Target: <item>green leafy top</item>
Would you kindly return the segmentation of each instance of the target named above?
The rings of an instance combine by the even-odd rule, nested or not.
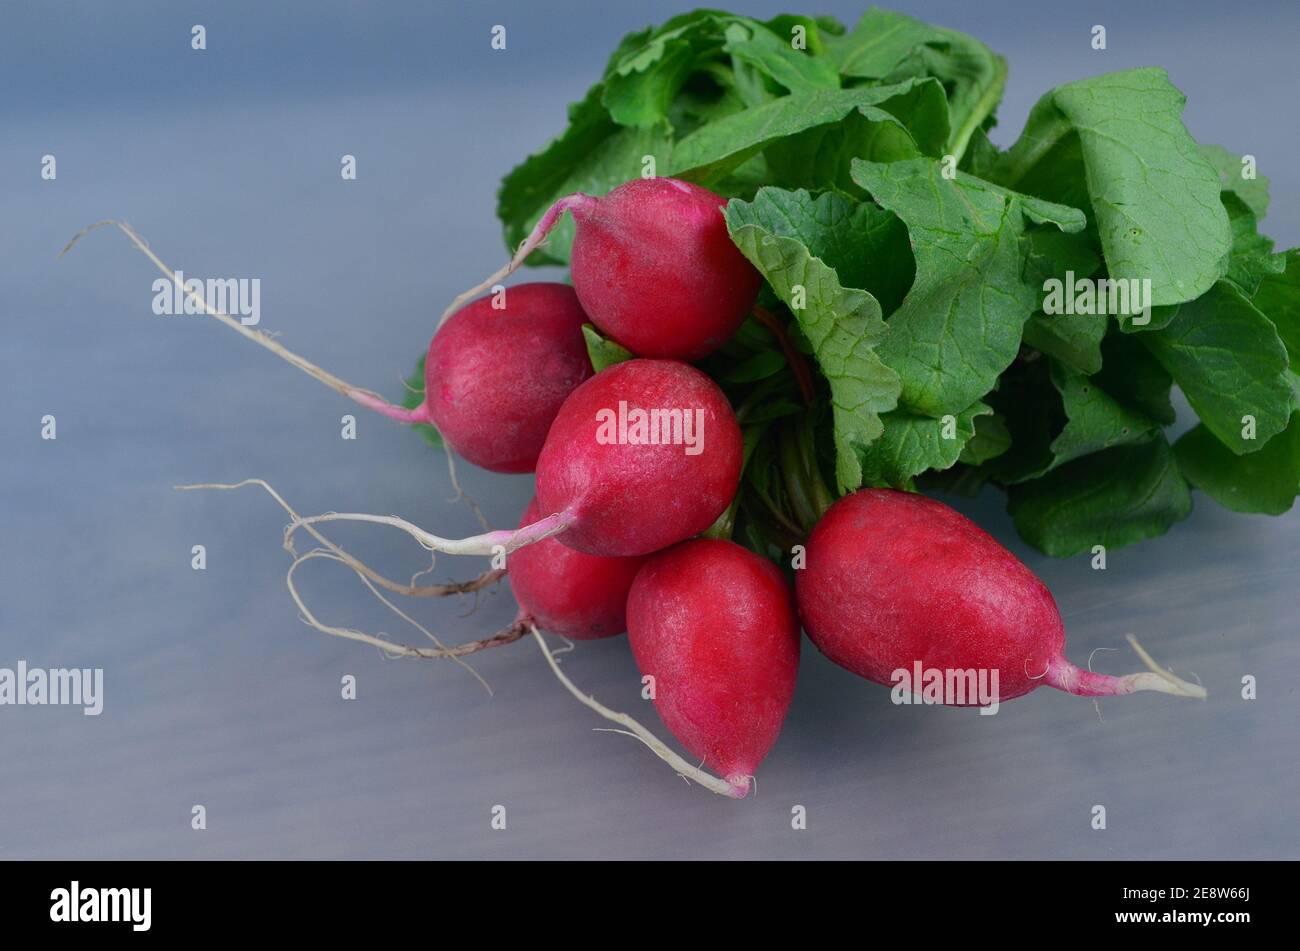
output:
[[[1227,214],[1220,200],[1219,173],[1188,133],[1180,119],[1185,99],[1161,69],[1134,69],[1066,84],[1045,95],[1031,111],[1025,130],[995,171],[997,179],[1029,193],[1084,208],[1092,219],[1110,278],[1151,280],[1154,305],[1176,305],[1204,294],[1223,273],[1231,242]]]
[[[1015,144],[1003,152],[988,137],[1007,77],[1005,60],[972,37],[873,7],[850,30],[830,18],[786,15],[763,21],[716,10],[693,11],[625,37],[559,136],[504,177],[497,207],[512,248],[556,199],[576,190],[598,195],[635,176],[668,174],[700,183],[730,199],[724,214],[733,241],[766,280],[756,313],[720,351],[701,363],[732,399],[745,431],[748,462],[740,496],[719,529],[773,556],[798,539],[835,496],[863,486],[1005,487],[1016,526],[1029,542],[1058,556],[1132,542],[1164,531],[1190,511],[1189,484],[1234,510],[1276,513],[1290,508],[1300,490],[1300,249],[1279,254],[1259,230],[1270,196],[1256,158],[1194,141],[1181,120],[1185,98],[1160,68],[1134,69],[1065,82],[1040,97]],[[528,263],[567,263],[572,233],[566,222]],[[597,370],[631,355],[587,326],[588,349]],[[1172,443],[1174,386],[1183,392],[1200,423]]]
[[[814,200],[807,192],[764,188],[752,203],[732,201],[725,212],[734,242],[764,275],[773,291],[792,312],[829,384],[836,452],[836,484],[843,493],[862,485],[862,471],[857,455],[883,433],[880,414],[895,407],[900,392],[900,378],[873,350],[886,332],[880,304],[868,290],[843,285],[832,262],[841,259],[871,260],[873,236],[885,241],[884,229],[872,227],[871,219],[882,217],[878,210],[829,192]]]

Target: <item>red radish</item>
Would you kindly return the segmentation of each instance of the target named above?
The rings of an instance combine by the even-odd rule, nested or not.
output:
[[[892,686],[894,670],[912,671],[916,662],[926,670],[998,670],[999,701],[1016,698],[1044,684],[1081,696],[1114,696],[1146,690],[1203,698],[1206,691],[1158,668],[1138,649],[1151,671],[1116,677],[1080,669],[1065,657],[1064,626],[1050,591],[1023,563],[972,522],[944,504],[919,495],[885,489],[864,489],[836,501],[817,524],[807,542],[806,567],[796,572],[797,597],[803,626],[816,646],[832,661],[867,679]]]
[[[629,641],[641,673],[654,677],[654,704],[665,724],[691,753],[724,777],[737,798],[746,795],[754,772],[775,741],[793,697],[799,657],[799,623],[788,583],[772,563],[730,541],[698,538],[652,556],[634,580],[627,604]]]
[[[634,179],[589,204],[572,209],[577,224],[570,266],[575,289],[596,328],[640,356],[697,360],[716,350],[733,334],[752,309],[762,282],[761,276],[730,239],[722,211],[727,201],[706,189],[670,178]]]
[[[508,559],[510,585],[520,606],[519,620],[533,620],[540,628],[574,640],[602,638],[619,634],[626,630],[626,611],[627,595],[636,574],[644,562],[642,557],[609,557],[586,554],[565,546],[555,539],[546,539],[519,550]],[[542,513],[534,499],[524,512],[521,526],[533,523]]]
[[[689,365],[673,361],[633,360],[613,365],[577,388],[558,412],[538,461],[536,480],[537,503],[542,511],[559,513],[571,523],[560,539],[565,545],[596,555],[639,555],[651,553],[706,530],[729,505],[738,487],[743,451],[740,430],[726,397],[709,377]],[[668,429],[651,424],[646,435],[660,438],[658,444],[632,443],[636,412],[678,413]],[[609,436],[621,437],[621,421],[628,420],[628,441],[606,441]],[[698,447],[687,444],[689,438],[699,439]],[[672,433],[680,434],[682,441],[671,441]]]
[[[425,400],[413,409],[402,409],[370,396],[358,401],[404,423],[431,423],[459,455],[482,468],[505,473],[532,472],[557,410],[574,388],[593,373],[581,327],[587,319],[572,288],[560,283],[528,283],[503,290],[504,306],[497,310],[494,297],[479,298],[457,311],[436,333],[429,346],[425,364]]]
[[[338,519],[392,525],[409,533],[427,549],[451,554],[484,555],[513,551],[556,535],[566,545],[592,555],[619,556],[646,555],[707,530],[731,502],[739,483],[744,451],[739,426],[725,395],[709,377],[685,363],[636,359],[613,365],[577,387],[562,406],[551,427],[536,467],[536,500],[539,511],[550,513],[514,531],[493,531],[459,540],[439,537],[395,516],[354,513],[328,513],[296,521],[290,529]],[[648,417],[652,424],[637,425]]]
[[[405,423],[431,423],[438,428],[450,446],[469,461],[493,471],[512,473],[532,471],[552,419],[568,392],[593,373],[581,329],[586,319],[571,288],[558,283],[527,283],[443,314],[442,325],[429,345],[425,368],[426,400],[412,410],[394,405],[375,393],[355,387],[285,348],[278,341],[213,308],[201,295],[185,286],[172,271],[127,224],[110,219],[85,228],[64,248],[64,254],[86,232],[105,225],[115,225],[202,311],[361,405]],[[500,310],[491,305],[498,298],[505,302]]]
[[[720,347],[749,315],[763,281],[759,273],[731,241],[722,212],[727,200],[700,186],[669,178],[632,179],[600,198],[578,193],[561,198],[546,212],[508,265],[453,302],[452,308],[507,276],[539,245],[565,212],[572,212],[576,225],[570,265],[574,288],[590,320],[604,334],[641,357],[698,360]]]

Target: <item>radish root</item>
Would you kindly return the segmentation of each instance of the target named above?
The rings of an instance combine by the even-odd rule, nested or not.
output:
[[[206,314],[216,319],[246,338],[269,350],[287,362],[359,404],[403,423],[429,423],[426,402],[410,410],[393,404],[378,394],[352,385],[287,349],[267,333],[252,329],[234,318],[210,306],[202,296],[187,288],[174,271],[158,257],[145,240],[124,221],[113,219],[106,219],[87,226],[70,239],[57,257],[62,258],[84,236],[103,227],[115,226],[169,279],[180,289],[182,293]]]
[[[371,645],[381,650],[385,656],[427,659],[450,659],[471,674],[492,695],[491,685],[462,658],[477,651],[511,643],[521,638],[528,630],[525,620],[521,619],[490,637],[448,648],[428,629],[399,608],[379,591],[378,585],[398,594],[419,597],[432,597],[477,591],[499,580],[507,572],[498,570],[488,571],[471,581],[429,586],[402,585],[379,574],[312,527],[306,526],[307,531],[323,546],[299,556],[287,536],[284,547],[295,558],[286,575],[286,584],[304,622],[320,632]],[[348,566],[377,599],[396,615],[423,633],[435,646],[431,648],[399,644],[357,630],[325,624],[307,607],[296,585],[295,574],[302,564],[315,558],[325,558]],[[261,486],[296,522],[301,517],[268,482],[261,479],[250,479],[231,484],[218,483],[179,485],[176,490],[233,490],[249,486]]]
[[[405,613],[387,598],[364,576],[359,576],[373,594],[394,613],[426,635],[435,644],[433,648],[413,647],[392,642],[380,637],[355,630],[323,624],[307,606],[298,591],[294,576],[300,566],[310,560],[321,558],[342,562],[338,557],[323,549],[313,549],[295,559],[288,572],[286,580],[291,596],[307,624],[320,632],[375,646],[389,656],[428,659],[457,659],[487,648],[510,643],[521,638],[528,631],[527,620],[520,619],[501,631],[487,638],[451,647],[445,645],[425,627]],[[487,685],[471,668],[462,664],[482,682]]]
[[[1128,675],[1136,685],[1134,690],[1151,690],[1205,700],[1208,692],[1202,685],[1191,683],[1176,676],[1169,670],[1158,665],[1152,656],[1143,648],[1134,635],[1128,634],[1125,638],[1151,672]]]
[[[583,193],[576,193],[557,200],[543,215],[508,263],[477,285],[459,294],[444,311],[439,321],[439,326],[468,301],[497,284],[512,274],[536,248],[542,245],[549,233],[565,212],[591,207],[597,199]]]
[[[541,633],[533,622],[527,621],[527,625],[557,679],[578,700],[604,718],[621,726],[626,731],[646,745],[655,755],[668,764],[685,780],[695,782],[714,793],[732,798],[743,798],[749,790],[749,781],[747,777],[737,777],[745,782],[729,782],[690,764],[629,715],[611,710],[598,702],[595,698],[582,692],[561,670],[556,658],[548,647]]]
[[[414,580],[434,569],[433,565],[413,576],[409,584],[400,584],[381,575],[334,543],[313,526],[305,525],[305,530],[320,544],[324,546],[337,558],[363,577],[396,594],[413,597],[442,597],[457,594],[477,592],[497,582],[507,573],[503,570],[491,569],[468,581],[428,585],[416,585]],[[221,483],[190,484],[173,486],[178,491],[212,490],[234,490],[250,486],[260,487],[270,495],[297,524],[302,518],[269,483],[257,477],[231,484]],[[284,547],[294,558],[299,556],[287,534]]]
[[[1046,682],[1056,688],[1075,695],[1090,697],[1125,695],[1142,691],[1155,691],[1188,698],[1206,699],[1207,693],[1204,687],[1179,678],[1165,668],[1161,668],[1131,633],[1125,637],[1149,670],[1118,677],[1095,673],[1090,670],[1083,670],[1068,661],[1053,662],[1048,669]]]

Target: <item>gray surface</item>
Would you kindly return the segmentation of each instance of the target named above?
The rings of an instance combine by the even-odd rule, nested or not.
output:
[[[128,217],[172,263],[193,273],[262,277],[264,327],[345,378],[395,394],[449,296],[503,259],[492,201],[498,176],[560,128],[565,104],[583,92],[622,33],[686,5],[643,2],[623,5],[462,5],[224,4],[218,14],[184,3],[6,5],[1,11],[0,283],[5,309],[1,475],[0,663],[106,668],[106,712],[93,720],[70,708],[0,708],[0,857],[635,857],[1271,857],[1300,855],[1297,806],[1300,646],[1295,629],[1300,519],[1232,516],[1200,496],[1193,516],[1163,538],[1112,554],[1107,572],[1026,551],[993,493],[960,507],[1019,553],[1052,587],[1067,619],[1071,657],[1081,663],[1097,647],[1096,668],[1117,673],[1135,668],[1122,634],[1136,631],[1156,656],[1211,688],[1207,704],[1144,695],[1102,703],[1103,722],[1088,702],[1043,689],[986,719],[961,710],[891,706],[887,691],[857,680],[806,649],[793,711],[760,776],[759,797],[738,805],[687,787],[631,739],[609,734],[552,679],[530,642],[481,656],[494,698],[454,666],[385,661],[370,649],[315,634],[298,621],[283,585],[282,513],[256,491],[216,496],[172,493],[174,482],[265,476],[302,509],[394,512],[450,534],[474,530],[469,510],[453,503],[443,460],[398,425],[362,414],[356,443],[338,439],[341,398],[211,322],[150,316],[151,267],[116,234],[99,233],[58,264],[53,254],[80,225],[111,214]],[[1295,5],[1180,4],[1177,18],[1128,4],[913,4],[908,12],[978,34],[1012,62],[999,140],[1014,138],[1032,101],[1050,85],[1113,68],[1160,63],[1189,95],[1188,122],[1197,136],[1258,155],[1276,196],[1267,228],[1286,247],[1300,242],[1300,175],[1293,118]],[[659,723],[637,696],[637,674],[622,637],[568,654],[565,670],[604,701]],[[304,570],[305,590],[322,617],[406,636],[341,568],[321,563]],[[504,626],[514,607],[505,588],[479,603],[418,604],[414,610],[451,641]],[[530,481],[462,469],[467,487],[495,525],[514,524]],[[419,567],[421,551],[394,533],[339,531],[377,565],[402,576]],[[491,54],[486,29],[499,21],[509,26],[510,52]],[[188,51],[188,26],[209,25],[209,51]],[[1087,28],[1107,24],[1111,50],[1088,50]],[[359,155],[360,181],[338,180],[342,153]],[[39,155],[57,153],[59,181],[38,180]],[[1238,699],[1242,673],[1261,678],[1257,702]],[[38,440],[38,419],[58,415],[58,442]],[[357,675],[361,700],[340,701],[339,678]],[[791,804],[808,807],[808,831],[790,831]],[[507,805],[508,831],[489,830],[489,808]],[[189,830],[192,804],[207,806],[209,830]],[[207,545],[209,570],[191,571],[189,548]],[[1108,831],[1088,828],[1093,804],[1108,807]],[[439,574],[463,577],[475,566],[447,558]],[[859,4],[815,3],[852,21]]]

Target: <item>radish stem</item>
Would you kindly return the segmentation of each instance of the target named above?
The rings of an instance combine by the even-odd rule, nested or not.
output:
[[[285,529],[286,545],[298,528],[331,521],[357,521],[388,525],[409,533],[422,547],[430,551],[456,555],[493,555],[501,551],[507,553],[565,531],[573,522],[573,515],[566,513],[555,513],[515,530],[498,530],[460,539],[449,539],[434,535],[399,517],[361,513],[331,513],[304,518],[298,517]]]
[[[811,406],[815,400],[815,394],[812,374],[806,359],[796,348],[781,321],[770,311],[765,308],[756,306],[753,310],[753,317],[776,337],[798,386],[805,405]]]

